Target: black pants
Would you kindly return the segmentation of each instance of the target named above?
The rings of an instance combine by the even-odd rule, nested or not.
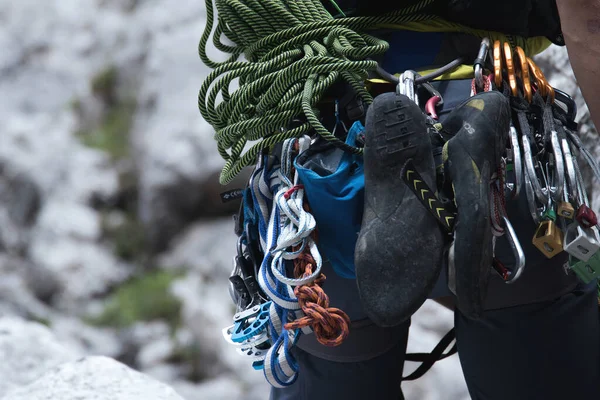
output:
[[[600,399],[600,325],[595,283],[583,286],[555,300],[504,309],[487,311],[483,319],[477,321],[469,320],[456,311],[455,323],[460,360],[472,400],[595,400]],[[299,377],[295,384],[285,389],[272,389],[271,400],[330,400],[335,399],[354,400],[365,399],[396,400],[400,398],[400,380],[409,328],[407,323],[405,333],[388,352],[369,360],[358,362],[334,362],[313,356],[297,347],[295,354],[300,365]]]

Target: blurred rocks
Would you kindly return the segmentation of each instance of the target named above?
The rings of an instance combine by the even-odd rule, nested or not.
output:
[[[204,26],[204,16],[200,7],[189,10],[189,17],[194,17],[193,23],[174,24],[173,29],[155,38],[150,47],[142,85],[138,99],[139,108],[134,127],[135,158],[140,181],[139,210],[142,220],[148,228],[149,239],[154,250],[166,250],[166,244],[195,218],[230,214],[236,212],[236,203],[221,203],[219,193],[232,188],[239,188],[245,183],[242,176],[226,187],[218,185],[218,175],[223,162],[217,150],[212,127],[201,118],[197,106],[197,95],[205,75],[198,71],[203,69],[194,46],[173,46],[174,43],[196,43]]]
[[[207,279],[224,282],[228,277],[231,271],[233,258],[237,250],[236,245],[237,239],[234,232],[234,223],[232,218],[216,218],[210,220],[202,221],[190,226],[187,230],[183,231],[173,242],[169,250],[161,254],[159,258],[159,264],[164,268],[176,269],[181,268],[197,271]]]
[[[536,61],[542,68],[547,78],[551,85],[565,92],[575,100],[578,109],[576,120],[579,124],[578,134],[585,146],[592,154],[597,161],[600,160],[600,144],[598,132],[592,121],[587,106],[572,70],[568,56],[568,50],[564,47],[552,46],[537,57]],[[584,179],[587,185],[588,193],[593,210],[598,210],[600,207],[600,182],[597,177],[594,177],[590,167],[586,163],[582,157],[579,157],[579,164],[581,168]]]
[[[126,279],[131,272],[131,268],[116,258],[108,247],[101,242],[101,235],[99,214],[89,207],[72,202],[47,201],[43,208],[31,237],[29,248],[29,255],[32,262],[47,273],[51,281],[57,285],[56,301],[64,310],[78,310],[77,302],[104,293],[110,288]]]
[[[52,399],[71,400],[184,400],[172,388],[107,357],[93,356],[83,358],[62,364],[48,371],[35,381],[26,386],[21,387],[10,392],[2,399],[6,400],[48,400]]]
[[[30,230],[35,221],[40,208],[41,196],[39,188],[27,174],[19,171],[12,165],[0,162],[0,248],[9,253],[18,254],[22,254],[27,247],[27,243]]]
[[[66,362],[74,360],[82,354],[65,344],[60,342],[48,328],[38,323],[30,322],[14,317],[0,317],[0,324],[0,366],[0,398],[12,389],[29,384],[44,374],[47,370]]]
[[[0,397],[4,400],[8,399],[17,400],[49,399],[74,400],[113,400],[117,399],[130,400],[182,400],[173,389],[110,358],[103,356],[93,356],[82,358],[83,354],[89,354],[99,350],[106,354],[114,352],[107,348],[78,348],[73,337],[79,335],[69,330],[67,321],[54,321],[52,328],[60,334],[55,334],[47,327],[39,323],[25,321],[19,317],[0,317],[0,377]],[[71,322],[70,327],[83,328]],[[79,331],[80,338],[86,334]],[[106,342],[105,338],[101,342]]]
[[[256,371],[223,340],[222,329],[232,323],[233,305],[229,297],[229,277],[237,245],[230,216],[237,211],[238,201],[223,203],[219,193],[244,186],[248,170],[225,188],[217,183],[223,161],[217,153],[212,128],[202,120],[197,108],[197,93],[209,70],[200,62],[196,49],[205,22],[203,1],[133,0],[65,0],[57,1],[21,0],[0,2],[0,91],[11,95],[0,97],[3,116],[0,131],[0,360],[0,396],[24,384],[2,400],[79,399],[181,399],[154,378],[170,384],[186,400],[265,400],[269,389],[261,371]],[[579,107],[580,135],[597,157],[600,153],[600,143],[570,68],[565,49],[552,47],[536,59],[553,85],[574,96]],[[468,398],[458,359],[456,355],[435,365],[422,379],[404,385],[407,399],[437,399],[460,400]],[[428,301],[413,318],[408,351],[429,352],[452,325],[452,313]],[[166,274],[127,291],[119,290],[138,278],[158,271]],[[137,321],[129,321],[143,307],[157,309]],[[596,184],[589,186],[595,210],[600,207]],[[74,362],[81,356],[108,356],[118,361],[93,357]],[[120,323],[108,324],[106,314]],[[147,374],[141,376],[123,364]],[[415,366],[407,364],[405,375]]]

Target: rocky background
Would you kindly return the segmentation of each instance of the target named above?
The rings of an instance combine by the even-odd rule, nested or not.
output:
[[[196,47],[204,26],[203,0],[59,0],[0,0],[0,109],[4,113],[0,130],[0,364],[0,400],[66,399],[109,399],[266,400],[268,388],[261,374],[256,372],[223,341],[220,330],[231,323],[233,309],[226,289],[235,243],[232,221],[233,206],[220,203],[217,177],[222,163],[212,139],[212,128],[202,120],[196,106],[196,93],[208,71],[197,56]],[[439,363],[419,381],[405,385],[406,399],[469,399],[456,355]],[[409,351],[429,351],[452,325],[452,313],[428,302],[414,317]],[[563,49],[551,48],[540,60],[554,85],[578,97],[581,121],[590,122]],[[596,130],[584,123],[580,132],[598,154]]]

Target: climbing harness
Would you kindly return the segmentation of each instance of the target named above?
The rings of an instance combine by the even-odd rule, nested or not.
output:
[[[325,346],[339,346],[350,333],[348,316],[341,310],[331,307],[322,286],[326,278],[322,271],[324,256],[331,261],[338,275],[353,279],[352,260],[353,246],[362,215],[347,218],[338,239],[323,222],[343,199],[348,209],[362,210],[362,150],[364,130],[361,120],[374,98],[365,83],[374,74],[391,83],[425,111],[430,136],[444,139],[443,126],[438,123],[438,108],[444,104],[443,96],[428,82],[464,64],[460,58],[427,75],[408,70],[397,76],[382,69],[375,59],[387,51],[390,45],[370,34],[376,27],[420,21],[439,21],[428,9],[434,0],[422,0],[409,8],[376,17],[345,17],[342,10],[332,1],[343,18],[333,18],[318,0],[206,0],[207,22],[198,50],[202,61],[213,69],[202,85],[198,99],[201,116],[217,130],[214,137],[225,163],[219,180],[223,184],[229,183],[245,166],[255,166],[243,193],[236,231],[239,237],[231,271],[229,292],[236,309],[232,324],[222,330],[224,339],[257,370],[261,370],[273,388],[293,385],[300,369],[291,351],[302,335],[313,335]],[[552,87],[522,47],[484,37],[473,65],[471,96],[483,91],[499,90],[510,99],[514,115],[502,164],[489,183],[491,190],[490,211],[494,241],[507,239],[516,263],[509,269],[495,258],[492,267],[508,285],[518,280],[526,267],[524,253],[506,211],[506,200],[525,195],[533,223],[539,225],[532,242],[548,259],[565,250],[569,255],[569,266],[585,283],[600,277],[600,235],[595,213],[591,210],[576,155],[581,154],[599,180],[600,167],[576,134],[576,104],[568,95]],[[402,179],[452,238],[455,210],[439,197],[452,198],[443,188],[429,188],[409,160],[402,171]],[[451,331],[431,355],[407,355],[407,360],[422,361],[422,366],[405,380],[418,378],[436,361],[455,353],[456,347],[443,354],[454,337]],[[231,56],[220,63],[208,58],[207,43]],[[333,204],[327,208],[321,200],[321,192],[331,196]],[[453,246],[449,246],[449,270],[453,269]]]

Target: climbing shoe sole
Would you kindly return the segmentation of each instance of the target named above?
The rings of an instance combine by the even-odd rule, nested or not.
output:
[[[393,93],[384,93],[375,98],[367,113],[366,120],[364,156],[365,190],[364,212],[361,228],[355,250],[355,263],[358,288],[364,310],[373,322],[381,326],[394,326],[405,322],[424,303],[435,284],[441,270],[444,236],[435,219],[402,179],[401,172],[409,158],[429,188],[436,188],[436,174],[430,139],[427,132],[426,119],[419,107],[404,95]]]
[[[511,116],[509,103],[505,96],[498,92],[484,92],[472,97],[454,109],[443,123],[444,130],[455,134],[446,144],[444,150],[444,159],[445,171],[452,184],[457,212],[454,228],[454,257],[457,307],[465,316],[476,319],[482,315],[489,277],[492,267],[493,252],[490,213],[490,185],[492,176],[500,166],[501,156],[505,149]]]

